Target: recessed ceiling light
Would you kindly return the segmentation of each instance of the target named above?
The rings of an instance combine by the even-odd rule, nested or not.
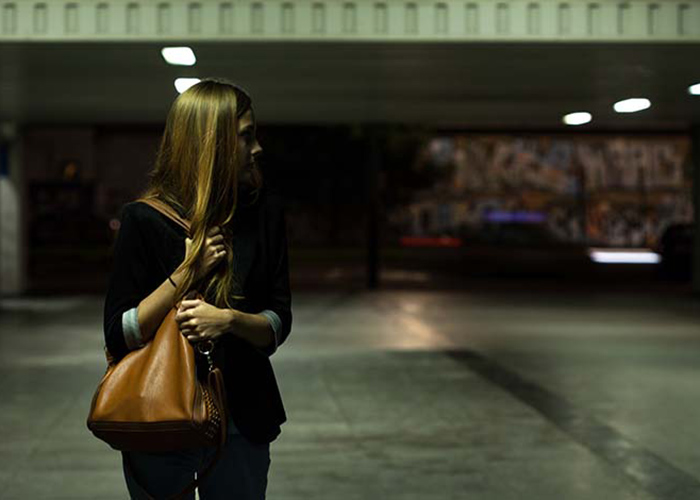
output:
[[[614,110],[619,113],[631,113],[640,111],[648,108],[651,106],[651,102],[645,98],[631,98],[625,100],[619,101],[614,104]]]
[[[201,80],[197,78],[177,78],[174,83],[175,87],[180,94],[184,92],[192,86],[199,82]]]
[[[195,64],[196,58],[191,48],[187,47],[166,47],[161,50],[162,56],[167,63],[173,65],[178,65],[191,66]]]
[[[700,83],[692,85],[688,88],[688,92],[693,95],[700,95]]]
[[[564,116],[562,120],[566,125],[580,125],[588,123],[592,120],[592,115],[587,112],[573,112],[575,113],[570,113]]]

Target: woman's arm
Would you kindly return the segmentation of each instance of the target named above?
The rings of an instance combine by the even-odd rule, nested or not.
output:
[[[140,338],[139,347],[142,346],[153,338],[158,328],[162,323],[165,317],[175,304],[175,287],[168,278],[166,279],[150,294],[142,300],[137,306],[138,334]],[[180,267],[171,275],[171,279],[177,283],[182,279],[183,270]]]
[[[104,306],[104,336],[107,349],[118,361],[130,351],[141,347],[153,337],[163,319],[174,304],[174,294],[175,288],[167,279],[154,290],[149,290],[148,272],[152,272],[153,265],[145,248],[149,242],[144,236],[149,233],[142,226],[143,222],[134,211],[134,207],[127,204],[121,212],[119,229],[113,251],[113,266]],[[174,281],[181,279],[181,271],[179,267],[171,276]]]
[[[265,350],[266,354],[270,356],[275,353],[278,348],[287,338],[291,332],[292,320],[292,312],[291,307],[292,303],[289,274],[287,230],[283,198],[278,194],[270,194],[269,201],[269,232],[267,240],[273,243],[270,250],[271,262],[269,268],[271,272],[270,281],[268,285],[268,295],[264,310],[257,314],[266,318],[274,334],[273,341]]]
[[[130,351],[142,347],[153,338],[164,318],[175,305],[175,286],[167,278],[153,290],[153,279],[148,279],[154,267],[153,258],[145,249],[150,246],[157,249],[161,247],[152,235],[157,233],[146,227],[142,227],[147,219],[141,218],[134,211],[134,205],[127,204],[122,211],[121,223],[114,251],[114,264],[105,305],[105,337],[108,350],[118,360]],[[202,261],[200,275],[206,275],[212,267],[216,265],[225,254],[220,233],[220,227],[216,226],[208,230]],[[181,265],[171,274],[171,279],[176,282],[183,279],[185,272]],[[191,242],[188,237],[185,241],[185,255],[189,255]]]
[[[273,328],[267,317],[262,314],[255,314],[247,313],[234,309],[227,309],[230,316],[229,325],[227,331],[245,340],[257,348],[267,353],[276,351],[276,340]]]
[[[291,306],[291,295],[289,282],[288,249],[284,208],[279,195],[274,195],[268,200],[270,204],[266,207],[268,216],[264,219],[268,225],[262,229],[268,232],[266,240],[271,243],[269,255],[272,261],[268,267],[271,273],[267,288],[266,309],[256,314],[251,314],[236,310],[228,310],[230,317],[228,332],[245,340],[269,357],[276,352],[277,348],[285,341],[291,330],[292,317]]]
[[[291,332],[293,316],[292,311],[292,299],[290,287],[290,278],[288,256],[288,245],[286,216],[282,196],[277,195],[270,195],[271,209],[271,235],[269,239],[274,244],[270,253],[273,258],[271,267],[272,273],[266,309],[261,314],[268,316],[276,337],[275,350],[284,343]]]
[[[146,243],[139,222],[139,217],[134,212],[134,207],[127,203],[120,212],[120,226],[113,249],[112,269],[104,304],[104,333],[105,345],[112,356],[119,360],[131,350],[137,348],[140,341],[140,334],[138,323],[137,307],[148,291],[148,271],[150,262],[145,247]]]

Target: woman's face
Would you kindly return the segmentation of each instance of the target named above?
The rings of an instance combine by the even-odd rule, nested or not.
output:
[[[256,126],[251,108],[242,115],[239,121],[238,141],[241,161],[241,168],[239,182],[244,183],[249,183],[251,176],[251,172],[256,166],[258,156],[262,153],[262,149],[256,138]]]

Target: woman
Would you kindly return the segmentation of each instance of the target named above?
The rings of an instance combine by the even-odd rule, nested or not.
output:
[[[269,358],[289,336],[292,320],[285,218],[281,198],[266,187],[256,160],[262,150],[256,139],[251,99],[241,88],[225,80],[208,78],[189,88],[177,98],[170,109],[153,170],[148,175],[148,187],[139,197],[158,197],[190,222],[190,239],[182,227],[146,203],[134,200],[121,207],[121,224],[115,244],[113,267],[104,306],[104,333],[107,348],[116,360],[148,343],[170,309],[182,299],[175,319],[182,333],[193,345],[204,340],[215,340],[214,358],[224,375],[229,416],[229,430],[223,456],[198,487],[201,500],[224,498],[242,500],[264,499],[270,462],[269,444],[280,434],[286,415]],[[127,488],[132,498],[164,498],[179,492],[194,479],[195,472],[203,470],[215,454],[215,446],[177,452],[159,453],[128,452],[130,469],[122,457]],[[190,300],[186,293],[196,287],[206,299]]]

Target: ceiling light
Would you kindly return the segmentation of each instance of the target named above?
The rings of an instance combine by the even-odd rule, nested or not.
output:
[[[693,95],[700,95],[700,83],[692,85],[688,89],[689,93]]]
[[[651,102],[645,98],[631,98],[625,100],[619,101],[614,104],[614,110],[619,113],[630,113],[640,111],[648,108],[651,106]]]
[[[161,53],[166,62],[172,65],[177,65],[192,66],[196,63],[196,58],[191,48],[187,47],[166,47],[161,50]]]
[[[184,92],[192,86],[199,82],[201,80],[197,78],[177,78],[174,83],[175,87],[180,94]]]
[[[562,120],[566,125],[581,125],[590,122],[592,118],[591,114],[587,112],[573,112],[575,113],[570,113],[564,116]]]

